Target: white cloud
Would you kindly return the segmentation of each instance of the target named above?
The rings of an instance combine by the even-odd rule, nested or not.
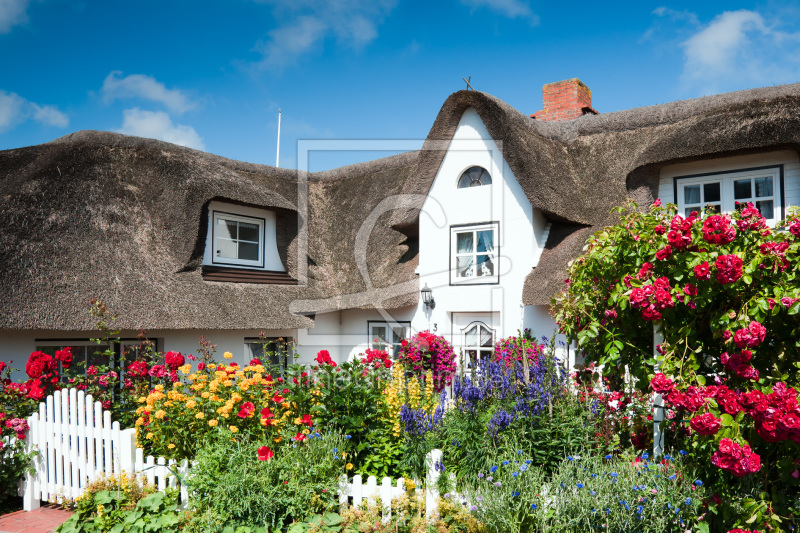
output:
[[[62,112],[53,106],[41,106],[35,103],[29,101],[15,93],[0,90],[0,131],[4,131],[9,130],[27,120],[32,120],[41,124],[63,128],[67,127],[69,123],[69,118]]]
[[[462,0],[463,3],[475,9],[485,7],[498,12],[503,15],[510,18],[517,18],[528,19],[534,25],[538,25],[539,21],[539,17],[532,11],[528,2],[521,0]]]
[[[136,107],[123,111],[123,125],[118,131],[120,133],[157,139],[200,150],[204,150],[204,142],[192,127],[180,124],[174,124],[168,114],[162,111],[148,111]]]
[[[52,106],[40,106],[34,103],[30,103],[33,114],[33,119],[41,123],[58,127],[63,128],[67,127],[69,123],[69,118],[62,112]]]
[[[276,19],[286,21],[269,32],[267,42],[259,43],[255,48],[264,56],[258,65],[263,68],[280,69],[297,61],[299,57],[322,45],[326,39],[333,37],[342,45],[356,49],[361,49],[378,37],[378,27],[396,4],[396,0],[332,0],[324,2],[309,0],[264,0],[261,2],[271,5]]]
[[[113,71],[105,78],[101,90],[104,101],[108,103],[116,99],[135,98],[142,98],[160,103],[173,112],[180,114],[196,107],[196,103],[191,100],[185,93],[177,89],[167,89],[164,84],[150,76],[139,74],[132,74],[122,78],[122,71]]]
[[[30,0],[0,0],[0,34],[4,34],[10,32],[13,26],[21,24],[27,21],[27,8]]]

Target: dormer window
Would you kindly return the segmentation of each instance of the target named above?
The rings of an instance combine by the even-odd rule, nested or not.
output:
[[[260,268],[264,267],[264,235],[265,219],[261,218],[247,217],[219,211],[213,211],[213,246],[212,263],[216,265],[233,265],[248,266]]]
[[[245,283],[272,283],[297,284],[286,271],[278,251],[277,230],[278,216],[273,210],[212,201],[209,205],[206,244],[203,259],[203,276],[206,281],[221,281]]]
[[[473,166],[465,171],[461,176],[458,182],[458,189],[485,185],[490,185],[492,182],[491,177],[487,170],[478,166]]]

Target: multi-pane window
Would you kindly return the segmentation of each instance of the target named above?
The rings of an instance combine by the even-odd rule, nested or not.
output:
[[[369,343],[372,349],[386,350],[390,356],[396,357],[401,347],[401,341],[407,337],[410,324],[409,322],[392,323],[384,322],[368,321],[369,337]]]
[[[464,353],[467,355],[469,367],[474,367],[478,361],[490,357],[494,346],[494,332],[484,322],[474,322],[468,326],[464,332]]]
[[[215,211],[213,215],[213,263],[235,265],[261,267],[264,263],[263,257],[264,249],[263,245],[264,237],[264,219],[236,215]]]
[[[286,374],[287,366],[293,363],[293,341],[291,338],[277,337],[271,338],[245,338],[245,352],[246,364],[250,362],[253,358],[258,358],[265,367],[271,372],[275,372],[282,376]]]
[[[457,227],[451,228],[451,239],[452,243],[451,258],[451,282],[456,283],[494,283],[498,281],[496,244],[498,229],[497,223],[490,223],[468,227]]]
[[[491,177],[487,170],[478,166],[473,166],[464,172],[459,179],[458,184],[458,189],[486,185],[490,185],[492,182]]]
[[[103,353],[107,350],[107,346],[102,346],[90,341],[62,340],[64,341],[37,341],[36,346],[36,351],[40,351],[49,355],[54,356],[57,351],[70,347],[73,359],[69,369],[63,369],[59,361],[59,376],[63,380],[85,374],[86,370],[91,366],[99,366],[103,365],[108,366],[115,370],[117,366],[117,354],[115,353],[111,360]]]
[[[707,206],[716,212],[732,212],[737,209],[742,209],[749,203],[753,203],[772,226],[782,217],[780,194],[780,167],[771,167],[765,169],[745,170],[737,172],[719,173],[701,176],[676,178],[677,201],[681,213],[686,216],[693,212],[702,213]]]

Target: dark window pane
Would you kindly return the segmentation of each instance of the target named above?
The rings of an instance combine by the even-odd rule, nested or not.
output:
[[[738,180],[734,181],[734,197],[736,200],[745,199],[751,199],[751,180],[747,179],[745,180]]]
[[[701,204],[700,189],[700,185],[693,185],[684,187],[684,204]]]
[[[721,212],[720,205],[718,204],[713,204],[708,206],[707,205],[707,209],[712,212],[716,213],[720,213]]]
[[[473,251],[473,235],[472,231],[467,233],[457,233],[457,253],[468,253]]]
[[[494,266],[490,256],[486,255],[478,255],[478,261],[477,276],[494,276]]]
[[[764,217],[768,219],[774,218],[773,201],[769,200],[767,201],[757,201],[756,206]]]
[[[766,177],[762,178],[755,178],[755,196],[759,198],[769,197],[773,196],[773,188],[772,177]]]
[[[720,183],[714,183],[704,184],[704,203],[708,203],[719,202],[721,198],[720,191]]]
[[[494,251],[493,238],[494,234],[494,230],[478,231],[477,233],[478,237],[478,241],[477,252],[490,252]]]
[[[469,175],[465,173],[461,177],[458,184],[458,188],[467,188],[470,186],[471,180]]]
[[[240,222],[239,225],[239,241],[258,242],[259,240],[259,225],[255,224]]]
[[[256,243],[239,242],[239,248],[238,259],[254,261],[258,261],[259,257],[259,245]]]
[[[491,177],[490,176],[488,172],[484,170],[484,171],[481,176],[481,184],[484,185],[488,185],[492,183]]]

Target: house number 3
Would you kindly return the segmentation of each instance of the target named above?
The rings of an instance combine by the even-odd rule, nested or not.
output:
[[[436,332],[438,331],[438,327],[437,323],[434,323],[433,326],[433,331]]]

